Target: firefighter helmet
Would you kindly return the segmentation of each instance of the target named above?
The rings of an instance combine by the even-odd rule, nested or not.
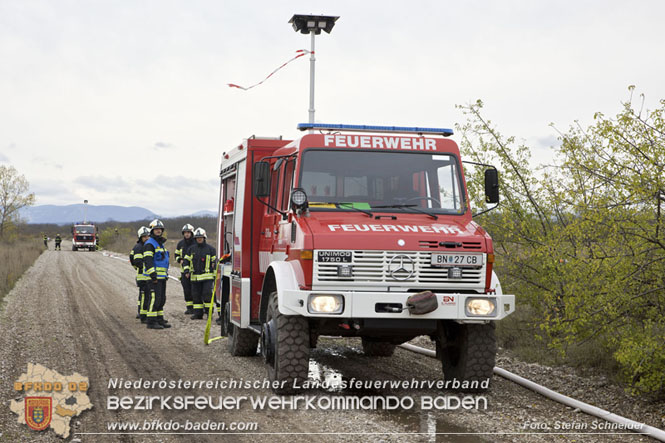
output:
[[[194,229],[194,227],[190,224],[185,224],[182,228],[182,233],[183,233],[188,231],[193,233]]]
[[[207,236],[206,231],[202,228],[198,227],[194,232],[194,238],[207,238]]]
[[[149,226],[151,232],[155,229],[165,229],[164,224],[158,219],[156,219],[152,221]]]
[[[144,226],[140,227],[137,233],[138,238],[140,238],[143,236],[149,236],[150,234],[150,229]]]

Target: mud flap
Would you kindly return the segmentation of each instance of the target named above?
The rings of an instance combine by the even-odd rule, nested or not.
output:
[[[438,303],[436,295],[430,291],[423,291],[409,296],[406,302],[406,305],[411,315],[423,315],[432,312],[437,309]]]

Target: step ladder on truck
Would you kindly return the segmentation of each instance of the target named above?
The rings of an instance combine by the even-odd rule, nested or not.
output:
[[[390,357],[396,346],[422,335],[433,339],[445,379],[459,381],[453,385],[468,391],[482,391],[489,386],[496,354],[495,322],[514,312],[515,296],[504,294],[493,268],[494,258],[492,239],[473,219],[459,150],[449,129],[320,124],[308,123],[297,127],[311,132],[296,140],[250,137],[223,155],[220,173],[221,179],[218,226],[218,249],[220,257],[215,297],[221,308],[222,336],[228,336],[228,348],[232,356],[255,356],[259,347],[275,392],[291,393],[307,379],[310,349],[316,347],[318,336],[360,337],[366,356]],[[499,204],[498,173],[493,166],[484,165],[486,203]]]

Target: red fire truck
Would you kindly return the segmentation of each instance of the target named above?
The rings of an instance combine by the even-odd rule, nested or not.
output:
[[[81,222],[83,223],[75,223],[72,227],[72,250],[75,251],[82,249],[92,251],[96,251],[97,228],[94,224]]]
[[[223,307],[222,336],[228,336],[229,352],[235,356],[255,356],[259,345],[275,392],[288,393],[308,376],[309,353],[321,335],[361,338],[365,355],[390,357],[396,346],[423,334],[433,339],[446,379],[456,379],[470,390],[485,390],[492,375],[496,351],[495,322],[514,312],[514,296],[504,294],[493,268],[494,258],[492,238],[473,220],[459,150],[448,129],[346,125],[300,124],[299,129],[311,132],[296,140],[251,137],[222,155],[217,247],[222,260],[218,269],[217,301]],[[498,203],[498,174],[494,167],[485,169],[486,202]]]

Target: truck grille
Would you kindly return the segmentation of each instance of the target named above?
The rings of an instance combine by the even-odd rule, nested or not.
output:
[[[313,285],[338,287],[342,286],[355,287],[387,286],[394,287],[440,289],[468,289],[484,287],[486,269],[484,265],[472,268],[466,267],[462,268],[462,279],[449,280],[447,268],[431,266],[431,253],[420,251],[383,251],[362,250],[353,252],[352,257],[353,276],[349,278],[339,277],[337,271],[341,263],[319,263],[317,251],[314,252],[314,274]],[[392,262],[396,256],[407,256],[407,268],[413,267],[413,274],[403,280],[394,279],[389,270],[398,267],[399,258]],[[396,275],[401,278],[407,277],[404,273]]]

